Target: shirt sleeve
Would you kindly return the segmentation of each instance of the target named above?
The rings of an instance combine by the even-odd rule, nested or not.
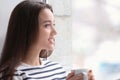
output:
[[[16,71],[13,77],[13,80],[23,80],[23,78],[21,74],[21,71]]]

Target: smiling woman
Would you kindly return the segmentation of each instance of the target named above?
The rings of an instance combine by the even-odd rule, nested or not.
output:
[[[55,37],[57,33],[55,29],[55,21],[54,19],[52,7],[48,4],[42,2],[32,1],[25,0],[18,4],[14,9],[11,14],[8,26],[6,37],[0,60],[0,80],[66,80],[64,79],[71,80],[83,80],[83,76],[81,73],[76,75],[75,76],[75,72],[71,72],[68,76],[66,76],[66,72],[63,67],[59,64],[58,63],[43,59],[41,58],[45,58],[49,57],[54,49],[55,45]],[[89,75],[88,75],[90,80],[93,80],[93,76]],[[88,73],[91,74],[91,72]]]
[[[39,58],[45,58],[49,56],[50,56],[51,52],[54,48],[55,44],[55,36],[57,33],[55,29],[54,28],[54,20],[53,11],[50,5],[40,2],[27,1],[23,1],[15,7],[11,15],[8,27],[6,38],[2,53],[0,63],[0,72],[2,76],[0,76],[0,79],[5,80],[16,80],[33,79],[37,80],[37,79],[41,80],[46,79],[52,80],[50,79],[65,79],[65,71],[59,64],[48,61],[49,60],[44,61],[41,59]]]

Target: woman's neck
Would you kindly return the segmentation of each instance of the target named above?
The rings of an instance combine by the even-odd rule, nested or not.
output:
[[[41,50],[36,48],[30,48],[32,49],[28,49],[30,50],[28,51],[26,56],[24,57],[23,62],[32,66],[36,66],[41,65],[41,62],[39,56]]]
[[[36,58],[32,56],[27,56],[24,60],[23,58],[23,62],[29,65],[33,66],[37,66],[41,65],[41,62],[38,56],[38,59],[36,56]]]

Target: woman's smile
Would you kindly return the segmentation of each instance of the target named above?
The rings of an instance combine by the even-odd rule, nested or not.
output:
[[[51,44],[55,44],[55,38],[49,38],[48,40]]]

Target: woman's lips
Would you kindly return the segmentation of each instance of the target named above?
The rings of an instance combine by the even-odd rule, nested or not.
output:
[[[53,38],[49,38],[48,41],[53,44],[55,44],[55,39]]]

